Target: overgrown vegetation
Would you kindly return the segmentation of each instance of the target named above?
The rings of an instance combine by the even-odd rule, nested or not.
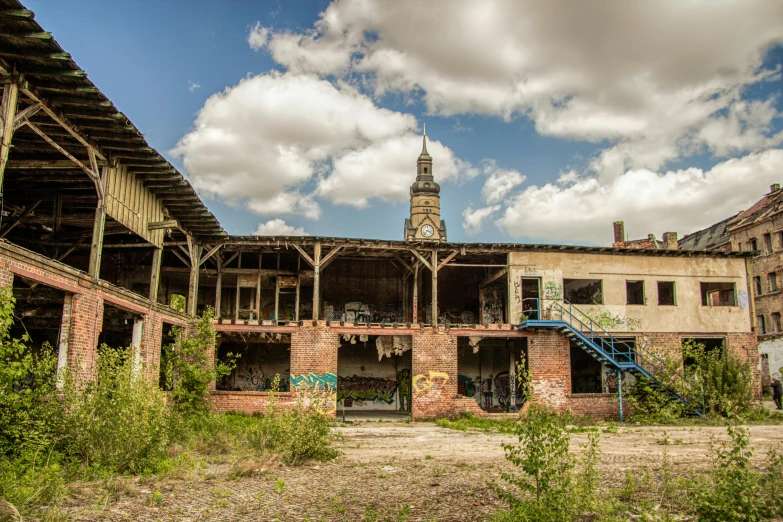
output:
[[[57,499],[65,492],[70,481],[108,477],[121,474],[152,474],[166,472],[191,449],[203,454],[239,451],[251,456],[267,453],[294,465],[312,459],[328,460],[337,454],[331,447],[331,419],[319,409],[317,401],[303,397],[289,410],[276,403],[267,416],[219,415],[211,412],[207,400],[210,382],[232,372],[235,357],[216,363],[209,357],[216,338],[209,312],[199,318],[190,337],[180,331],[173,332],[177,341],[172,348],[169,401],[137,364],[133,347],[121,349],[101,346],[93,363],[92,378],[84,382],[78,375],[57,372],[57,356],[49,345],[35,353],[27,347],[28,335],[15,339],[10,335],[15,301],[10,287],[0,290],[0,468],[0,498],[7,511],[18,511],[23,516],[43,505],[47,506],[47,516],[56,517]]]

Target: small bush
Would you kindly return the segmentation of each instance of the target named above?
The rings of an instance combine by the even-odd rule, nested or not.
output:
[[[156,385],[140,373],[134,362],[133,349],[117,350],[104,345],[99,350],[93,379],[81,387],[70,385],[66,386],[65,399],[69,412],[66,430],[68,453],[79,456],[86,465],[116,473],[137,473],[155,471],[165,457],[168,440],[167,425],[168,414],[163,395]]]

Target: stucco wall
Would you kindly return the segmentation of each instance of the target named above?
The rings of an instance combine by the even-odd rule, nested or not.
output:
[[[782,372],[783,374],[783,338],[778,338],[766,340],[759,343],[758,348],[760,354],[767,354],[768,358],[768,364],[770,376],[777,374],[778,378]]]
[[[601,279],[603,283],[603,305],[579,305],[589,316],[602,318],[601,322],[607,330],[618,332],[689,332],[696,333],[719,332],[750,332],[751,326],[745,259],[696,257],[691,258],[560,253],[520,253],[509,253],[510,272],[509,299],[511,308],[510,323],[520,322],[521,308],[520,282],[523,277],[540,278],[544,308],[563,297],[563,279]],[[737,306],[702,306],[700,282],[726,282],[736,284]],[[674,281],[676,290],[676,306],[658,306],[657,281]],[[645,305],[627,305],[626,281],[645,281]]]

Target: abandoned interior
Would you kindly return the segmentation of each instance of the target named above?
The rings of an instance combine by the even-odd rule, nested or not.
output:
[[[217,410],[263,411],[276,375],[282,398],[291,400],[302,383],[335,383],[336,410],[386,412],[424,418],[469,411],[481,416],[524,407],[523,378],[531,381],[534,399],[580,414],[617,418],[617,389],[642,366],[626,371],[602,354],[599,344],[607,339],[635,350],[653,350],[681,356],[684,339],[705,338],[757,362],[751,291],[744,252],[686,252],[678,250],[519,244],[448,243],[441,218],[436,161],[427,154],[425,135],[415,177],[411,150],[411,216],[405,241],[337,238],[229,236],[180,172],[146,142],[144,137],[16,0],[0,0],[0,6],[18,14],[3,17],[0,29],[0,77],[2,81],[0,284],[12,287],[16,303],[14,336],[27,331],[35,348],[48,344],[59,352],[59,365],[89,379],[99,344],[134,347],[144,373],[167,387],[160,373],[174,326],[186,327],[194,316],[214,310],[218,338],[213,355],[241,354],[234,372],[215,383],[212,401]],[[578,343],[556,328],[592,332]]]

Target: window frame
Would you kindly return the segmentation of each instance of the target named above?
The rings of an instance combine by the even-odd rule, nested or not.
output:
[[[647,304],[646,291],[646,285],[644,280],[626,280],[626,305],[633,306],[644,306]],[[636,302],[632,303],[630,300],[631,292],[629,292],[629,284],[635,284],[640,282],[641,286],[641,303]]]
[[[658,299],[657,300],[658,306],[677,306],[677,302],[676,281],[657,281],[657,294]],[[663,284],[671,284],[672,303],[667,303],[665,304],[661,303],[661,298],[660,285]]]
[[[777,273],[774,271],[767,273],[767,277],[769,288],[769,292],[771,293],[779,291],[779,288],[777,282]]]

